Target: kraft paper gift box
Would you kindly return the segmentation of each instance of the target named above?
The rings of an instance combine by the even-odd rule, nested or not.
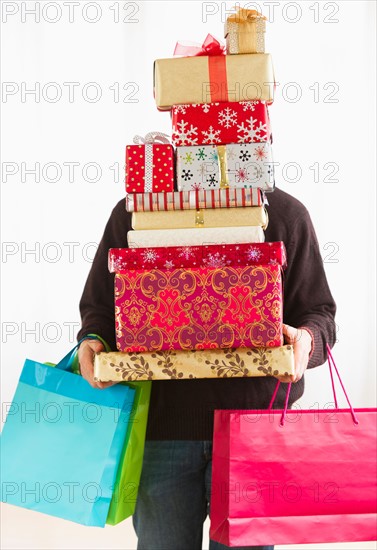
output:
[[[149,351],[183,349],[198,349],[240,347],[254,348],[259,347],[277,347],[283,345],[282,324],[282,267],[276,263],[267,265],[231,266],[216,269],[205,267],[177,269],[126,270],[115,274],[115,318],[117,351]]]
[[[131,222],[133,230],[158,229],[174,229],[183,228],[208,227],[251,226],[260,226],[266,230],[268,223],[268,218],[266,210],[263,205],[262,206],[246,207],[234,209],[212,209],[188,210],[161,212],[133,212]]]
[[[271,133],[268,108],[265,102],[259,101],[243,101],[241,102],[220,102],[204,104],[180,105],[174,105],[172,109],[172,142],[176,146],[241,143],[260,142],[271,141]]]
[[[111,352],[101,352],[94,355],[94,379],[103,382],[110,381],[114,382],[148,380],[159,380],[209,378],[258,377],[265,376],[294,375],[294,359],[293,346],[287,345],[274,348],[265,348],[249,349],[241,348],[182,351],[184,350],[133,353]]]
[[[224,36],[226,39],[226,46],[227,54],[265,53],[265,40],[266,22],[267,18],[255,10],[251,10],[238,8],[238,11],[227,18],[224,28]]]
[[[158,110],[170,110],[173,105],[184,104],[224,102],[228,101],[233,102],[262,100],[272,103],[274,98],[274,74],[271,54],[258,54],[226,55],[180,57],[161,59],[156,60],[154,66],[154,95]]]
[[[126,146],[126,191],[130,193],[143,192],[170,192],[174,191],[174,155],[172,145],[165,143],[146,143],[144,144],[135,144]]]
[[[230,266],[260,264],[278,264],[286,268],[286,251],[283,241],[276,242],[254,243],[217,245],[157,247],[139,248],[111,248],[108,253],[108,270],[113,273],[129,269],[169,269],[205,266],[215,268]]]
[[[274,169],[271,144],[267,143],[257,143],[179,147],[176,154],[176,167],[177,185],[179,191],[189,190],[219,188],[260,188],[267,192],[274,191]]]
[[[264,242],[265,238],[263,229],[259,226],[248,226],[244,227],[201,228],[185,229],[175,229],[147,230],[129,231],[127,234],[127,243],[130,248],[172,246],[187,246],[209,244],[248,243],[259,243]]]
[[[263,191],[255,188],[245,189],[228,188],[226,189],[198,190],[199,191],[184,191],[161,193],[131,193],[126,196],[126,210],[129,212],[172,211],[177,210],[192,210],[216,208],[234,208],[250,206],[262,206],[265,202],[265,197]]]

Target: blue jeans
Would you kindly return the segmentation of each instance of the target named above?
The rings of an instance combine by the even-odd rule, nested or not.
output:
[[[209,509],[212,457],[212,441],[173,441],[146,441],[143,467],[135,513],[133,517],[133,523],[138,539],[138,550],[201,550],[202,546],[203,523],[206,518]],[[242,550],[273,550],[274,546],[247,546]],[[211,540],[209,550],[224,550],[228,547]]]

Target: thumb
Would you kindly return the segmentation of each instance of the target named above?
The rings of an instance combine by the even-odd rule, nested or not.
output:
[[[87,344],[94,353],[98,353],[104,350],[104,348],[103,343],[98,340],[94,340],[86,340]]]
[[[291,326],[283,323],[282,328],[283,334],[286,338],[287,343],[290,344],[294,344],[297,340],[298,336],[298,332],[297,328]]]

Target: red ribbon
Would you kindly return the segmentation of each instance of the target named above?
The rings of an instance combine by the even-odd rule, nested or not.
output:
[[[219,41],[210,34],[208,34],[202,45],[194,42],[190,43],[191,42],[183,43],[177,42],[175,48],[173,56],[179,55],[187,57],[192,56],[209,56],[226,55],[225,46]]]
[[[174,51],[174,55],[179,55],[187,57],[196,56],[208,56],[208,68],[210,88],[209,89],[211,102],[228,101],[228,88],[227,83],[226,60],[225,56],[226,52],[225,46],[210,34],[208,34],[202,45],[195,43],[181,43],[177,42]]]

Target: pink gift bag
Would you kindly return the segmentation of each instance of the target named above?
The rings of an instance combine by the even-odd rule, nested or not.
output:
[[[278,382],[268,410],[215,410],[210,538],[229,547],[277,544],[300,544],[334,542],[371,541],[377,540],[376,469],[376,429],[377,409],[353,409],[351,405],[328,346],[328,358],[334,393],[335,409],[287,410],[289,385],[284,410],[273,410],[272,405],[279,387]],[[331,367],[332,361],[350,409],[338,409]]]

